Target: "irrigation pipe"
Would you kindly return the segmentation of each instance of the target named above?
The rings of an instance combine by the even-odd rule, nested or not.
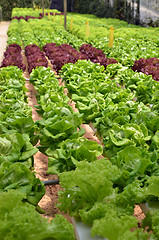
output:
[[[43,181],[43,182],[45,186],[50,185],[54,185],[59,184],[60,180],[58,179],[54,179],[56,180],[51,180]]]

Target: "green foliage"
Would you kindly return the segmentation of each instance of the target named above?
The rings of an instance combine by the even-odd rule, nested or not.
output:
[[[115,16],[119,16],[116,18],[122,19],[120,20],[125,20],[125,13],[124,12],[125,8],[124,10],[125,4],[125,0],[115,0],[114,5],[114,12]]]
[[[60,197],[59,202],[61,202],[60,209],[66,211],[68,210],[70,214],[74,215],[78,215],[78,211],[82,209],[89,209],[97,202],[101,202],[105,197],[110,195],[114,193],[112,181],[116,181],[115,180],[119,175],[117,167],[112,165],[107,159],[101,159],[91,163],[83,162],[77,163],[77,168],[73,171],[68,172],[59,174],[60,182],[62,186],[65,190],[60,192]]]
[[[132,216],[123,216],[120,218],[117,217],[113,215],[109,215],[104,218],[95,221],[91,232],[93,236],[96,235],[100,235],[110,240],[123,240],[121,239],[128,240],[147,240],[148,238],[148,233],[144,233],[143,230],[139,229],[136,230],[132,232],[131,229],[137,227],[137,220]]]
[[[11,0],[5,1],[7,0],[1,0],[1,3],[3,15],[3,19],[5,20],[9,20],[11,19],[12,9],[17,7],[21,8],[28,7],[32,7],[32,0],[26,0],[20,1],[22,0],[17,0],[13,1]]]
[[[14,162],[23,161],[21,162],[28,161],[38,150],[38,149],[33,147],[30,141],[29,135],[25,134],[22,135],[22,134],[13,131],[13,133],[9,133],[1,134],[0,137],[1,146],[0,149],[0,163],[2,163],[5,161]]]
[[[130,5],[128,5],[125,0],[114,0],[113,3],[108,0],[92,0],[94,1],[87,0],[85,1],[81,0],[79,1],[75,0],[75,12],[91,14],[94,14],[99,17],[105,18],[109,18],[109,17],[113,18],[117,18],[123,20],[125,20],[129,22],[134,22],[134,9],[130,7],[132,6]]]
[[[151,209],[151,211],[149,211],[146,213],[146,217],[143,221],[142,225],[144,226],[142,227],[148,227],[149,232],[150,231],[152,230],[155,236],[154,235],[154,239],[158,239],[159,237],[159,228],[158,224],[159,218],[159,210],[157,209]]]
[[[69,115],[61,116],[60,115],[58,111],[52,118],[48,118],[47,120],[39,120],[37,123],[39,127],[41,136],[40,137],[40,144],[48,148],[49,153],[51,148],[55,145],[56,145],[65,140],[71,138],[76,138],[85,133],[82,130],[81,134],[77,132],[77,128],[81,126],[80,125],[82,122],[82,118],[80,114],[70,112]]]
[[[44,0],[44,8],[47,9],[51,6],[50,5],[51,1],[49,0]],[[42,1],[40,0],[34,0],[34,4],[37,6],[42,8],[43,6],[42,5]]]
[[[130,229],[136,227],[137,225],[137,220],[132,216],[124,216],[120,218],[115,217],[117,216],[111,215],[105,216],[107,217],[95,221],[91,232],[94,237],[95,234],[98,235],[105,237],[110,240],[116,240],[123,239],[122,236],[125,232],[129,231],[130,233]],[[130,239],[129,237],[128,239]]]
[[[93,1],[87,0],[85,1],[81,0],[79,1],[75,1],[75,12],[81,13],[94,14],[99,17],[112,17],[112,12],[113,8],[109,3],[108,1],[104,1],[94,0]]]
[[[53,158],[49,158],[48,171],[48,173],[54,174],[58,174],[65,171],[70,171],[75,169],[78,162],[83,161],[93,162],[93,161],[97,160],[97,157],[101,155],[103,151],[102,146],[97,144],[97,142],[88,140],[83,137],[71,140],[68,139],[61,144],[60,149],[57,149],[53,151],[52,152],[50,148],[46,151],[47,155],[49,155],[53,156]]]
[[[15,190],[10,190],[6,193],[1,193],[0,198],[0,233],[1,239],[6,240],[22,240],[20,239],[29,240],[43,240],[47,239],[54,240],[64,240],[62,239],[70,240],[74,240],[75,238],[73,230],[73,226],[61,215],[57,215],[49,224],[47,219],[41,217],[39,213],[35,209],[35,207],[26,202],[22,202],[26,198],[24,193],[21,193]]]
[[[145,201],[148,196],[146,192],[148,193],[147,187],[143,187],[143,183],[137,180],[122,189],[121,186],[121,182],[118,181],[121,174],[121,172],[116,166],[111,164],[107,159],[100,159],[91,163],[85,162],[78,163],[75,171],[59,174],[60,181],[63,189],[60,193],[59,202],[60,202],[59,206],[60,210],[67,211],[73,216],[80,217],[83,222],[92,226],[91,232],[92,236],[98,235],[113,240],[129,239],[142,240],[148,240],[148,232],[143,233],[143,229],[139,229],[135,230],[137,228],[137,219],[133,215],[135,205]],[[131,231],[132,227],[135,229]],[[158,179],[156,183],[157,185]]]
[[[33,147],[32,142],[36,143],[34,136],[34,122],[31,116],[31,108],[27,105],[26,94],[25,81],[22,75],[22,71],[15,67],[12,66],[0,69],[0,75],[1,79],[0,86],[0,135],[0,209],[0,233],[1,239],[7,240],[18,240],[22,239],[31,240],[35,239],[40,240],[46,239],[59,240],[67,239],[71,240],[75,239],[72,225],[65,220],[62,216],[58,216],[49,223],[36,212],[39,211],[43,212],[38,205],[38,203],[45,194],[45,187],[43,182],[38,178],[36,178],[35,173],[31,171],[33,166],[33,155],[39,150]]]
[[[95,0],[90,2],[88,11],[90,11],[87,13],[94,14],[98,17],[103,18],[108,18],[112,17],[113,8],[114,7],[110,5],[109,2],[110,1],[103,1],[105,0],[98,2],[100,1]]]
[[[26,143],[27,145],[30,140],[35,146],[36,142],[36,136],[34,136],[34,122],[31,116],[32,114],[32,110],[30,106],[28,106],[27,101],[26,91],[25,84],[25,80],[22,75],[22,69],[21,71],[18,67],[10,66],[9,67],[1,68],[0,71],[0,79],[1,77],[0,86],[0,112],[1,110],[0,119],[0,134],[9,134],[14,132],[18,132],[22,134],[28,134],[30,138],[29,141],[26,137]],[[29,148],[29,145],[26,147]]]
[[[18,189],[20,193],[21,192],[26,194],[26,198],[28,202],[36,206],[45,193],[45,188],[43,182],[39,180],[41,179],[36,178],[34,173],[29,170],[24,164],[18,163],[13,163],[5,162],[1,164],[0,169],[0,192],[7,191],[11,189]]]

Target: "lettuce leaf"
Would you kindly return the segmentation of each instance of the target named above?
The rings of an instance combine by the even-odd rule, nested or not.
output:
[[[5,162],[1,164],[0,169],[0,192],[7,191],[11,189],[17,189],[21,192],[26,194],[27,199],[31,204],[36,205],[40,200],[45,193],[45,188],[43,182],[38,178],[36,178],[35,174],[28,169],[24,164],[18,163],[13,163]]]
[[[29,240],[43,240],[47,239],[54,240],[64,240],[62,239],[70,240],[74,240],[75,238],[73,227],[62,215],[58,215],[49,223],[47,219],[41,217],[39,213],[35,209],[35,207],[26,202],[23,202],[23,199],[25,199],[25,194],[20,192],[16,190],[10,190],[7,192],[1,193],[0,198],[0,233],[1,239],[10,240],[22,240],[20,239]]]
[[[28,134],[23,134],[23,135],[17,132],[14,132],[9,134],[10,133],[2,134],[0,136],[0,164],[4,162],[5,161],[13,162],[17,162],[21,161],[22,162],[26,161],[34,155],[38,150],[37,148],[33,147],[31,143],[30,144],[30,139]],[[31,165],[30,167],[32,167]]]
[[[103,151],[102,146],[97,144],[99,143],[94,141],[90,141],[83,137],[81,137],[76,139],[76,138],[71,140],[69,139],[65,141],[61,144],[61,148],[54,151],[46,151],[46,153],[52,154],[52,158],[49,157],[48,170],[47,172],[53,174],[58,174],[65,171],[70,171],[75,169],[78,162],[83,161],[93,162],[93,161],[97,160],[97,157],[101,155]]]
[[[103,218],[99,220],[95,220],[91,231],[92,236],[99,235],[105,237],[110,240],[116,240],[123,239],[125,238],[120,238],[126,233],[124,232],[130,231],[131,228],[137,227],[137,220],[135,217],[131,216],[123,216],[120,218],[116,216],[110,215],[108,214]]]
[[[119,175],[119,171],[117,167],[112,165],[107,159],[100,159],[91,163],[87,162],[78,162],[76,170],[59,174],[60,183],[64,190],[60,192],[60,199],[59,197],[60,206],[59,204],[61,210],[66,211],[68,210],[70,214],[74,215],[78,215],[78,211],[82,209],[90,209],[96,202],[100,202],[107,196],[113,195],[115,191],[113,187],[113,183]]]

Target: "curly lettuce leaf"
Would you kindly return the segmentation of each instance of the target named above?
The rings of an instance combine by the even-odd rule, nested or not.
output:
[[[39,213],[35,209],[35,207],[26,202],[22,202],[26,198],[24,194],[16,190],[10,190],[7,192],[1,193],[0,198],[0,233],[1,239],[10,240],[22,240],[20,239],[29,240],[43,240],[47,239],[54,240],[64,240],[62,239],[70,240],[74,240],[75,238],[73,227],[62,215],[58,215],[49,223],[46,219],[41,217]]]
[[[121,237],[126,231],[130,231],[131,228],[137,227],[137,220],[135,217],[131,216],[123,216],[120,218],[117,216],[110,215],[108,214],[103,218],[99,220],[95,220],[91,231],[92,236],[99,235],[105,237],[110,240],[117,240],[121,239]]]
[[[78,215],[79,210],[84,209],[90,209],[96,202],[100,202],[107,196],[113,195],[115,191],[113,187],[113,182],[119,176],[119,171],[116,166],[114,166],[106,159],[100,159],[91,163],[87,162],[81,162],[77,164],[77,168],[73,171],[59,174],[60,181],[61,185],[64,189],[64,190],[60,192],[60,196],[59,200],[60,204],[59,206],[61,210],[67,211],[68,210],[70,214],[74,215]]]

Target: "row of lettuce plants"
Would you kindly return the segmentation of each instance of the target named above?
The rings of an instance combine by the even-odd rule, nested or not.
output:
[[[19,20],[24,19],[22,20],[28,21],[30,19],[41,19],[46,16],[49,16],[47,17],[51,18],[51,16],[62,15],[64,15],[64,13],[56,13],[52,12],[48,11],[50,12],[45,12],[44,14],[40,12],[39,16],[38,17],[32,16],[25,15],[27,16],[23,17],[25,16],[16,16],[12,17],[12,20],[15,19]]]
[[[0,100],[1,104],[0,109],[0,115],[1,137],[3,134],[3,138],[1,138],[2,147],[1,163],[8,161],[12,163],[16,162],[20,162],[28,168],[32,168],[33,164],[33,160],[32,157],[38,150],[32,146],[36,144],[36,136],[34,136],[34,123],[32,119],[32,109],[28,106],[27,101],[26,91],[25,84],[25,80],[22,75],[22,70],[16,67],[10,66],[11,67],[0,68],[0,76],[1,80],[0,85]],[[9,137],[5,138],[5,133]],[[4,139],[4,144],[2,143]]]
[[[144,104],[143,107],[146,107],[147,111],[151,111],[154,113],[158,114],[158,102],[157,98],[158,92],[159,87],[158,82],[154,81],[151,76],[148,76],[142,73],[134,73],[131,69],[126,68],[119,64],[115,64],[109,65],[105,71],[103,66],[86,61],[79,61],[74,65],[70,64],[63,66],[62,71],[62,77],[65,82],[67,88],[72,99],[75,101],[80,113],[84,113],[83,120],[87,123],[91,122],[95,123],[95,119],[101,116],[101,112],[107,108],[110,102],[117,104],[121,102],[131,101],[135,100],[134,103],[140,104]],[[132,118],[125,118],[125,123],[129,122]],[[119,86],[116,84],[120,84]],[[112,123],[110,120],[110,124]]]
[[[59,88],[56,81],[50,80],[45,84],[47,70],[34,70],[31,79],[34,83],[39,93],[38,97],[39,111],[44,118],[37,123],[40,140],[40,150],[50,156],[48,172],[59,174],[61,186],[65,189],[60,193],[59,208],[64,211],[69,211],[70,215],[80,217],[82,221],[92,226],[92,235],[100,235],[110,240],[131,239],[158,239],[158,218],[159,214],[157,210],[153,210],[147,213],[142,223],[142,228],[138,229],[138,223],[133,214],[135,204],[157,200],[159,196],[158,189],[158,128],[158,85],[152,78],[141,73],[135,73],[131,70],[118,64],[109,65],[105,74],[104,67],[85,61],[80,61],[75,64],[70,64],[63,67],[62,76],[66,83],[71,97],[77,104],[80,114],[76,115],[67,105],[69,100],[63,93],[63,87]],[[112,56],[124,65],[132,66],[134,61],[139,58],[158,57],[158,41],[155,35],[149,36],[158,30],[143,30],[132,27],[131,32],[129,27],[119,26],[118,36],[113,49],[107,48],[108,38],[104,38],[90,36],[86,41],[94,46],[102,48],[108,56]],[[57,21],[58,17],[54,23],[48,20],[29,20],[34,38],[39,44],[41,38],[43,42],[53,38],[40,35],[44,25],[53,31],[52,26],[59,35],[54,36],[58,42],[67,40],[67,36],[71,36],[71,41],[76,38],[77,32],[72,35],[63,30]],[[88,123],[93,122],[98,134],[102,137],[104,146],[104,153],[110,161],[105,159],[95,160],[102,152],[101,147],[83,140],[83,130],[77,130],[83,120]],[[102,28],[100,21],[92,17],[92,29]],[[30,40],[23,38],[26,45],[32,39],[30,34]],[[149,34],[141,40],[144,31]],[[85,25],[84,17],[79,23]],[[26,23],[21,22],[25,30]],[[77,40],[76,47],[79,42],[84,40]],[[73,121],[73,127],[69,125]],[[84,16],[88,19],[91,16]],[[36,31],[34,26],[36,21]],[[136,230],[130,232],[132,228]],[[123,87],[117,86],[118,83]],[[143,232],[144,228],[148,231]]]
[[[19,67],[18,68],[23,70],[24,72],[26,68],[26,67],[24,63],[23,62],[23,58],[21,52],[22,49],[21,49],[20,45],[13,43],[15,44],[11,44],[7,47],[5,52],[4,53],[3,61],[2,62],[0,67],[15,66]]]
[[[102,50],[93,47],[89,44],[83,44],[79,49],[80,53],[74,48],[67,44],[62,44],[58,46],[54,43],[49,43],[42,47],[45,54],[42,52],[38,46],[34,44],[28,45],[25,48],[25,54],[27,58],[27,67],[28,65],[27,71],[31,74],[32,70],[39,66],[48,67],[48,62],[44,55],[46,54],[54,68],[57,73],[61,70],[62,66],[70,62],[74,63],[81,59],[85,59],[90,60],[95,63],[99,63],[106,68],[110,64],[118,62],[114,59],[107,59],[104,54]],[[12,66],[17,66],[25,71],[26,67],[23,62],[23,58],[21,52],[22,50],[20,46],[16,44],[10,44],[7,48],[4,54],[4,58],[2,62],[1,67]],[[159,72],[158,68],[159,64],[159,59],[155,58],[151,58],[149,59],[142,59],[136,60],[132,68],[133,71],[142,72],[148,75],[152,75],[153,79],[159,81]]]
[[[48,58],[52,64],[54,69],[57,73],[61,70],[62,66],[66,64],[66,63],[70,63],[70,62],[74,63],[78,61],[80,59],[86,59],[86,55],[80,53],[75,49],[71,46],[66,43],[67,44],[62,44],[58,46],[57,47],[56,43],[47,43],[44,47],[43,45],[43,50]]]
[[[33,44],[31,45],[27,45],[25,48],[25,55],[27,59],[28,69],[27,69],[30,74],[34,68],[35,69],[37,67],[41,66],[48,67],[48,61],[45,57],[45,55],[40,49],[37,45]]]
[[[25,80],[22,75],[24,73],[19,68],[11,66],[9,67],[0,68],[0,151],[0,231],[1,239],[8,240],[35,239],[39,240],[50,239],[55,239],[59,240],[66,239],[71,240],[75,239],[72,225],[68,223],[66,219],[60,215],[58,216],[49,223],[46,219],[42,218],[37,211],[42,211],[38,205],[39,202],[45,193],[45,188],[43,182],[35,176],[34,167],[34,160],[33,155],[39,150],[34,146],[37,142],[37,136],[34,135],[35,127],[32,117],[32,108],[28,106],[25,84]]]
[[[7,41],[7,45],[13,44],[17,44],[21,46],[22,48],[22,41],[20,33],[20,29],[19,26],[18,21],[12,20],[9,26],[7,33],[8,37]]]
[[[68,43],[77,49],[83,52],[91,54],[90,49],[92,52],[94,46],[103,50],[105,54],[105,59],[113,58],[120,63],[126,66],[132,67],[136,71],[142,71],[148,75],[152,75],[156,81],[159,79],[158,66],[159,57],[158,52],[158,38],[157,27],[155,30],[150,28],[151,29],[136,28],[128,25],[123,29],[124,24],[120,26],[117,25],[118,29],[116,31],[120,33],[120,37],[115,35],[114,47],[112,49],[107,46],[108,41],[103,45],[94,44],[93,39],[96,37],[92,35],[92,40],[81,39],[65,30],[58,20],[54,22],[46,19],[41,20],[31,20],[27,23],[21,19],[20,23],[13,21],[8,32],[9,38],[7,43],[15,43],[19,42],[19,38],[21,37],[24,46],[35,44],[41,48],[46,44],[54,42],[58,45]],[[101,62],[106,65],[107,61],[100,59]],[[92,45],[81,45],[85,42],[87,42]],[[16,41],[15,34],[15,30],[18,32]],[[143,35],[146,31],[147,37],[145,36],[143,41]],[[91,26],[95,28],[96,24]],[[99,36],[97,41],[100,42]],[[85,46],[85,50],[81,49]],[[99,27],[101,23],[98,23]],[[99,55],[98,58],[102,58]],[[88,46],[90,46],[91,50]]]
[[[44,51],[51,62],[53,66],[53,67],[57,72],[58,73],[60,69],[61,71],[62,66],[66,64],[67,63],[74,63],[78,61],[80,59],[85,59],[90,60],[95,63],[100,63],[100,65],[103,65],[106,69],[107,65],[118,62],[113,59],[107,59],[104,54],[103,51],[92,47],[92,46],[87,44],[83,44],[80,48],[80,52],[79,52],[71,46],[67,44],[62,44],[58,46],[54,43],[47,43],[43,48]]]
[[[58,79],[54,77],[54,73],[50,68],[39,67],[32,71],[30,78],[30,82],[34,84],[34,86],[38,93],[37,98],[37,106],[39,115],[42,116],[42,119],[36,122],[37,135],[39,135],[40,143],[39,150],[49,156],[48,173],[54,174],[58,174],[65,171],[70,171],[76,169],[76,163],[83,160],[90,162],[98,159],[96,158],[101,155],[103,151],[101,146],[97,144],[97,142],[87,140],[86,138],[82,137],[85,133],[85,129],[81,128],[82,118],[82,114],[77,113],[79,112],[74,112],[71,106],[69,106],[69,97],[64,94],[64,87],[59,85]]]
[[[58,72],[64,64],[71,62],[74,63],[79,59],[89,59],[94,62],[98,62],[102,65],[106,66],[112,63],[117,63],[117,61],[113,59],[107,59],[104,54],[102,50],[97,49],[88,44],[84,44],[79,48],[80,52],[79,52],[70,45],[66,44],[56,45],[56,43],[50,42],[52,43],[48,43],[42,48],[53,65],[54,69]],[[23,44],[24,44],[25,48],[25,54],[27,58],[28,62],[28,72],[31,73],[32,69],[37,67],[35,66],[43,66],[47,67],[47,60],[46,60],[43,52],[41,52],[39,47],[35,44],[28,44],[29,39],[31,39],[31,42],[37,42],[34,35],[34,26],[30,30],[30,36],[26,38],[25,34],[21,34]],[[27,27],[25,28],[26,23],[25,25],[24,21],[21,25],[21,32],[23,33],[26,31]],[[30,49],[30,53],[28,55],[28,50],[26,49]],[[6,62],[10,65],[14,63]],[[10,29],[8,32],[9,36],[10,34]],[[25,46],[26,42],[28,46]],[[8,46],[12,46],[12,43],[11,45]]]
[[[53,72],[47,69],[41,68],[33,71],[31,75],[31,80],[35,85],[39,93],[38,97],[39,108],[38,112],[42,114],[43,119],[37,122],[38,130],[37,134],[40,138],[40,150],[50,156],[48,172],[59,174],[61,184],[65,190],[60,193],[60,209],[65,211],[69,210],[69,213],[74,216],[80,216],[83,222],[93,225],[92,234],[97,234],[112,239],[112,232],[110,232],[110,226],[106,223],[110,222],[116,229],[115,239],[129,238],[138,239],[148,239],[148,233],[142,233],[142,229],[131,232],[130,229],[137,226],[137,220],[131,216],[133,214],[134,204],[138,204],[142,202],[155,200],[158,196],[155,187],[158,183],[157,170],[157,135],[156,124],[156,115],[150,113],[149,118],[154,117],[154,128],[152,122],[146,119],[146,126],[142,123],[138,126],[134,123],[126,129],[127,135],[131,136],[131,139],[115,141],[111,136],[112,143],[118,147],[117,155],[117,159],[110,157],[110,163],[105,158],[97,161],[97,157],[102,153],[102,148],[94,142],[87,140],[80,136],[84,134],[83,130],[77,131],[82,121],[82,114],[74,113],[72,109],[68,105],[69,98],[63,94],[64,88],[59,86],[57,79],[54,78]],[[114,87],[106,84],[107,79],[103,68],[97,64],[81,61],[76,65],[70,64],[71,67],[65,76],[69,75],[69,82],[72,78],[71,74],[75,69],[76,77],[74,80],[78,78],[78,83],[80,78],[76,73],[82,74],[82,66],[77,68],[78,64],[86,65],[83,70],[85,78],[87,71],[90,78],[93,71],[94,77],[93,81],[97,83],[97,76],[104,79],[103,85],[98,83],[104,95],[113,89],[113,94],[109,95],[115,103],[121,99],[121,109],[125,109],[122,104],[127,98],[128,104],[127,110],[130,109],[131,115],[125,116],[125,120],[131,117],[135,119],[135,114],[140,113],[145,109],[144,115],[150,109],[141,104],[134,106],[132,100],[135,95],[130,91],[121,88],[120,94],[118,94],[119,88],[114,83]],[[157,236],[157,226],[154,222],[157,215],[157,211],[151,211],[143,222],[143,227],[148,225],[155,233],[152,239]],[[119,69],[119,65],[110,65],[107,71],[110,71],[111,78],[117,75],[118,69],[121,74],[127,69]],[[151,151],[146,153],[141,149],[148,148],[147,143],[150,139],[149,133],[152,137]],[[94,91],[97,86],[91,86],[91,81],[86,81],[87,87],[83,85],[83,90],[88,90],[89,85]],[[123,121],[119,110],[121,119],[118,116],[115,120],[114,126]],[[150,129],[146,130],[146,127],[151,125]],[[69,172],[60,174],[60,172],[70,171]],[[158,83],[151,79],[155,85]],[[104,228],[100,229],[101,223]],[[64,69],[68,68],[65,64]],[[116,93],[117,98],[113,97]],[[93,100],[95,103],[95,94]],[[113,79],[109,80],[113,83]],[[113,153],[115,148],[113,145]],[[138,74],[147,77],[143,74]],[[110,125],[111,119],[108,122]],[[118,77],[120,80],[120,73]],[[111,113],[113,112],[111,107]]]
[[[135,60],[137,60],[140,58],[146,58],[144,59],[155,57],[159,57],[159,53],[158,49],[159,43],[158,38],[159,40],[159,33],[158,28],[145,28],[129,24],[126,23],[126,22],[115,19],[104,19],[92,18],[89,15],[85,16],[79,14],[77,15],[71,14],[68,18],[68,26],[67,30],[71,33],[95,47],[103,50],[107,58],[113,58],[125,66],[132,66]],[[108,48],[109,34],[109,28],[113,26],[115,30],[114,33],[114,41],[113,48]],[[86,29],[85,22],[89,20],[90,32],[89,36],[86,35]],[[71,25],[70,23],[73,16],[73,26],[71,31]],[[57,24],[59,22],[54,22]]]
[[[29,20],[28,24],[35,27],[38,30],[37,39],[39,34],[45,36],[52,33],[47,31],[43,26],[44,25],[52,28],[52,32],[57,31],[55,32],[64,35],[68,39],[67,34],[71,40],[73,45],[76,39],[82,39],[82,42],[86,42],[92,44],[93,46],[103,50],[108,56],[106,57],[121,58],[119,62],[123,61],[127,56],[127,61],[133,61],[143,58],[158,57],[158,28],[145,28],[129,24],[123,21],[116,19],[100,19],[96,17],[91,15],[69,14],[68,17],[68,31],[70,28],[70,24],[72,16],[73,18],[73,25],[72,34],[70,34],[64,30],[63,26],[60,23],[61,19],[60,16],[56,16],[56,20],[54,22],[46,18],[41,20]],[[115,28],[114,38],[114,48],[110,50],[107,46],[109,34],[109,30],[110,26]],[[90,36],[86,38],[85,23],[87,21],[89,21],[91,32]],[[126,64],[126,58],[124,63]],[[85,35],[85,37],[81,36]]]
[[[140,59],[135,61],[134,64],[132,68],[134,71],[146,73],[144,74],[148,75],[152,75],[153,79],[157,80],[158,82],[159,80],[159,59],[155,57],[153,58],[146,59],[140,58]]]
[[[24,18],[28,16],[30,16],[37,17],[38,19],[39,15],[43,14],[42,13],[42,9],[37,9],[37,8],[33,10],[33,8],[13,8],[12,12],[12,16],[11,16],[12,18],[17,17],[24,17]],[[52,15],[55,13],[56,14],[60,14],[61,12],[55,9],[45,9],[46,10],[44,11],[48,13],[49,11],[51,16]]]
[[[64,29],[62,25],[59,25],[59,28],[54,28],[54,24],[53,21],[49,21],[45,19],[40,19],[42,20],[30,20],[27,22],[23,20],[18,21],[13,19],[9,27],[8,34],[9,38],[8,39],[8,44],[16,43],[18,44],[20,43],[19,38],[21,38],[23,42],[23,45],[26,46],[31,44],[35,44],[39,46],[42,49],[43,46],[48,43],[54,42],[58,45],[62,44],[67,43],[71,44],[73,47],[77,48],[82,45],[83,41],[68,32]],[[16,31],[17,35],[15,37],[15,33]]]
[[[137,229],[131,233],[130,229],[137,226],[137,220],[132,216],[135,204],[139,204],[148,201],[156,200],[158,196],[156,187],[159,181],[157,173],[158,165],[156,134],[156,121],[154,124],[154,129],[151,130],[153,150],[148,149],[148,142],[150,139],[149,133],[151,128],[147,130],[145,129],[152,124],[147,119],[147,125],[143,123],[132,122],[127,129],[127,135],[133,136],[130,140],[124,141],[120,140],[121,145],[117,145],[118,149],[116,162],[112,156],[109,162],[105,159],[96,160],[102,152],[100,147],[95,142],[92,146],[92,142],[78,136],[83,134],[83,131],[77,132],[77,127],[79,127],[81,122],[81,114],[74,113],[68,105],[69,98],[63,93],[64,88],[60,86],[54,76],[53,72],[48,69],[40,68],[32,71],[30,80],[34,85],[39,94],[37,97],[39,112],[44,118],[36,123],[39,127],[40,141],[40,145],[39,149],[50,157],[48,172],[59,175],[61,186],[65,189],[60,192],[59,206],[60,210],[67,211],[73,216],[80,217],[83,222],[92,225],[92,235],[99,235],[110,239],[149,239],[149,235],[151,239],[158,239],[157,226],[155,220],[159,211],[154,210],[148,213],[142,224],[143,229]],[[133,103],[134,94],[124,89],[118,94],[119,89],[114,83],[114,88],[113,92],[122,96],[122,100],[118,105],[122,107],[119,111],[120,116],[116,117],[117,123],[114,120],[114,126],[117,126],[121,117],[121,122],[125,119],[137,119],[142,120],[142,114],[148,114],[151,119],[154,113],[150,108],[141,103]],[[69,80],[72,79],[71,72],[75,72],[79,83],[80,77],[76,74],[81,70],[82,73],[82,66],[78,70],[77,65],[84,65],[83,73],[88,73],[90,77],[92,73],[104,78],[103,85],[98,84],[101,89],[110,91],[110,85],[106,85],[106,75],[100,65],[89,62],[79,61],[76,65],[69,64]],[[73,133],[70,125],[71,119],[75,127]],[[111,110],[110,112],[114,114],[111,101],[109,100]],[[125,116],[124,110],[130,111],[130,115]],[[149,227],[147,232],[143,232],[144,227]],[[112,235],[114,227],[116,231],[114,235]],[[112,95],[115,102],[119,97],[116,98]],[[154,234],[148,234],[152,229]],[[123,94],[124,90],[128,93]],[[76,121],[75,119],[73,115],[76,115]],[[139,75],[148,76],[138,73]],[[112,232],[110,227],[113,226]],[[66,64],[63,68],[67,68]],[[156,84],[158,83],[150,79]],[[110,118],[109,124],[112,122]],[[91,142],[91,150],[89,148]],[[114,80],[110,79],[111,83]],[[154,116],[155,121],[157,116]],[[120,114],[124,112],[123,116]]]
[[[67,212],[76,217],[80,217],[83,222],[92,225],[92,235],[99,235],[108,238],[109,240],[120,239],[158,239],[158,230],[159,226],[157,222],[159,214],[159,210],[152,210],[147,213],[141,225],[143,228],[136,229],[137,220],[132,216],[135,205],[147,202],[158,202],[159,193],[157,187],[159,180],[158,173],[159,169],[158,160],[158,144],[159,140],[158,135],[158,105],[157,101],[158,89],[158,83],[150,77],[142,73],[134,73],[133,71],[118,64],[109,65],[105,72],[103,67],[86,61],[79,61],[75,64],[71,64],[65,65],[62,69],[61,76],[64,80],[70,96],[75,101],[80,114],[83,114],[83,120],[88,123],[92,121],[99,135],[103,140],[104,150],[103,154],[110,159],[108,161],[101,159],[92,163],[84,162],[77,163],[75,171],[68,172],[60,174],[60,182],[64,189],[60,194],[59,205],[60,209]],[[123,82],[123,77],[129,74],[130,78],[124,80],[124,88],[117,84]],[[148,86],[151,91],[151,98],[149,94]],[[135,231],[130,231],[131,228],[135,228]],[[143,233],[143,229],[148,229]],[[140,90],[137,93],[138,86]],[[143,98],[146,95],[150,97]],[[151,229],[153,233],[151,236]]]
[[[133,25],[127,24],[126,22],[115,19],[99,19],[91,15],[69,14],[68,17],[67,31],[65,31],[63,27],[60,23],[60,18],[61,17],[57,16],[54,22],[48,19],[44,19],[41,21],[36,20],[36,28],[38,25],[37,36],[44,34],[45,39],[45,31],[40,33],[40,29],[42,29],[42,22],[46,25],[50,25],[56,33],[61,35],[61,39],[65,37],[65,44],[66,42],[78,49],[80,46],[80,42],[84,43],[88,43],[97,48],[103,50],[107,58],[113,58],[124,65],[129,67],[133,65],[134,61],[140,58],[144,58],[159,57],[158,50],[158,28],[144,28]],[[114,48],[108,48],[109,34],[109,30],[110,26],[115,28],[114,39]],[[89,20],[90,26],[90,36],[86,36],[86,27],[85,22]],[[73,18],[73,29],[70,31],[71,21],[72,16]],[[29,21],[29,24],[34,25],[34,21]]]

